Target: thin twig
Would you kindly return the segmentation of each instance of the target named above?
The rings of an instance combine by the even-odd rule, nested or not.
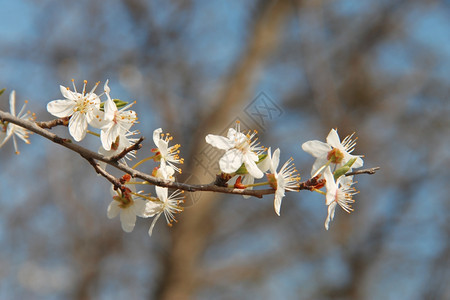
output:
[[[111,161],[118,161],[125,157],[129,152],[138,150],[142,147],[141,143],[143,142],[144,138],[145,137],[140,137],[138,141],[131,146],[126,148],[120,153],[119,154],[108,157],[107,159]]]
[[[114,190],[121,189],[123,192],[124,188],[119,179],[115,177],[110,174],[105,170],[101,168],[99,164],[93,159],[84,157],[92,166],[96,171],[96,172],[104,177],[110,182],[113,184],[114,188]]]
[[[344,175],[347,176],[363,174],[368,174],[372,175],[376,173],[376,171],[380,169],[380,167],[373,167],[375,168],[364,169],[356,171],[349,172]]]

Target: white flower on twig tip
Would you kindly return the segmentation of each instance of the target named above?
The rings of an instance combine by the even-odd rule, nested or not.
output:
[[[26,144],[30,143],[28,139],[28,130],[20,126],[14,124],[10,122],[6,122],[4,123],[0,122],[0,149],[12,136],[15,151],[16,155],[20,153],[17,145],[16,136],[23,140]],[[25,112],[27,101],[25,103],[22,107],[19,113],[16,116],[15,105],[15,91],[13,90],[10,95],[9,100],[10,109],[11,115],[15,116],[21,119],[30,119],[31,115],[29,112]]]
[[[113,201],[108,205],[107,215],[109,219],[115,218],[116,216],[120,214],[120,218],[122,229],[126,232],[130,232],[134,229],[136,221],[137,216],[145,218],[148,217],[146,213],[146,200],[140,198],[134,195],[135,191],[134,185],[129,185],[131,186],[125,188],[125,192],[123,192],[119,189],[116,191],[112,189]],[[130,181],[131,183],[134,181]]]
[[[298,185],[300,178],[296,169],[293,163],[292,157],[287,160],[281,168],[279,172],[275,171],[277,170],[279,164],[280,150],[278,147],[274,152],[272,156],[271,150],[269,147],[268,151],[268,155],[270,163],[270,172],[272,173],[267,174],[268,179],[271,186],[275,189],[274,209],[278,216],[280,216],[280,211],[282,199],[285,195],[285,190],[292,191],[297,191]]]
[[[122,134],[117,137],[115,141],[111,145],[110,150],[107,150],[100,146],[98,153],[106,157],[116,155],[121,153],[122,151],[136,143],[139,140],[136,138],[132,138],[133,135],[139,134],[139,131],[129,131]],[[136,150],[134,150],[129,152],[125,155],[124,159],[120,159],[122,163],[127,164],[125,159],[129,160],[135,157]],[[98,163],[102,169],[105,169],[107,163],[100,161]]]
[[[176,220],[174,215],[183,211],[183,208],[179,205],[184,202],[184,191],[180,190],[177,190],[168,197],[168,188],[161,187],[159,186],[155,186],[156,193],[158,198],[157,201],[148,201],[146,205],[146,217],[154,217],[148,233],[151,237],[154,226],[161,214],[164,214],[168,226],[172,226],[172,223],[177,221]]]
[[[333,220],[336,206],[339,205],[342,209],[348,213],[354,210],[350,205],[355,202],[352,198],[353,195],[358,193],[353,187],[352,176],[340,176],[335,183],[333,174],[332,174],[329,165],[324,172],[324,177],[326,181],[325,185],[326,187],[326,204],[328,207],[328,214],[324,225],[327,231],[329,228],[329,223]]]
[[[105,150],[110,150],[112,145],[116,140],[118,136],[126,133],[137,120],[136,112],[127,109],[131,107],[135,102],[130,103],[119,110],[114,102],[110,96],[110,89],[108,85],[108,79],[104,86],[105,93],[107,97],[107,100],[104,104],[104,116],[103,121],[104,125],[101,128],[101,139],[102,145]]]
[[[99,83],[96,83],[92,90],[86,93],[86,88],[87,80],[84,81],[83,89],[81,93],[78,93],[73,80],[72,80],[74,91],[72,92],[68,87],[60,86],[60,90],[65,99],[52,101],[47,104],[47,108],[48,112],[57,117],[61,118],[66,117],[70,117],[69,124],[69,134],[77,141],[81,141],[86,135],[88,124],[94,124],[100,120],[103,113],[99,110],[100,106],[100,98],[94,92]]]
[[[236,121],[236,129],[230,128],[228,131],[227,137],[217,135],[209,134],[205,137],[206,142],[219,149],[226,151],[219,161],[220,170],[225,173],[231,174],[238,170],[243,163],[249,173],[255,178],[262,178],[264,174],[257,166],[256,164],[259,160],[258,156],[265,148],[258,146],[257,139],[251,140],[256,136],[257,132],[256,130],[251,134],[243,134],[240,130],[240,123]]]
[[[169,133],[165,134],[162,134],[162,130],[163,129],[159,128],[153,131],[153,140],[157,148],[152,150],[152,152],[155,152],[155,161],[160,161],[161,165],[161,168],[165,168],[167,164],[176,171],[181,174],[181,169],[173,164],[176,163],[183,164],[184,160],[179,157],[179,152],[180,143],[169,147],[168,144],[173,138]]]
[[[360,156],[351,155],[356,144],[356,139],[352,140],[353,134],[348,136],[341,142],[338,134],[336,130],[332,128],[327,137],[327,143],[316,140],[309,141],[302,144],[302,149],[316,158],[311,171],[311,176],[316,176],[319,170],[319,173],[328,162],[335,164],[337,168],[341,167],[351,159],[356,157],[356,161],[353,163],[352,168],[358,168],[363,166],[363,161]]]

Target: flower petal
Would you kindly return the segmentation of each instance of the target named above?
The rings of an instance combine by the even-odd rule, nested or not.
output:
[[[282,200],[283,197],[285,196],[284,189],[280,189],[278,188],[275,193],[274,205],[274,209],[278,216],[280,216],[280,212]]]
[[[343,148],[341,144],[339,136],[336,130],[332,128],[328,135],[326,141],[327,139],[327,143],[333,147],[336,148],[340,149]]]
[[[67,117],[71,116],[74,112],[74,109],[76,105],[76,102],[72,100],[56,100],[49,102],[47,105],[47,111],[54,116],[62,118],[63,117]]]
[[[235,144],[231,143],[229,139],[225,137],[217,135],[208,134],[205,138],[206,142],[212,145],[212,146],[222,150],[227,150],[233,147],[234,145]]]
[[[102,145],[104,148],[104,149],[109,151],[111,148],[112,143],[114,143],[119,135],[120,131],[120,127],[117,125],[119,124],[115,124],[106,130],[102,130],[101,133],[101,139]]]
[[[125,131],[128,131],[134,123],[133,119],[134,120],[138,119],[137,118],[136,112],[131,110],[127,111],[125,111],[120,113],[118,119],[119,117],[119,123],[121,124],[121,128]]]
[[[110,89],[108,85],[109,81],[109,79],[107,79],[104,85],[104,92],[109,96],[108,94],[110,93]]]
[[[271,158],[271,171],[274,175],[275,174],[279,164],[280,153],[280,149],[278,147],[274,152]]]
[[[165,140],[161,139],[158,141],[157,148],[158,148],[160,153],[163,158],[166,158],[169,153],[168,152],[168,142]]]
[[[117,111],[117,107],[116,105],[110,97],[105,103],[104,106],[105,117],[104,115],[105,120],[110,121],[112,121],[114,118],[115,112]]]
[[[362,159],[360,158],[362,157],[357,157],[357,160],[353,163],[352,168],[358,168],[362,167],[364,163]]]
[[[146,202],[149,202],[142,199],[136,199],[135,198],[133,207],[134,211],[134,214],[140,217],[145,218],[149,217],[146,213]]]
[[[95,128],[101,129],[109,126],[112,122],[105,120],[105,113],[97,108],[93,107],[92,111],[88,112],[87,114],[87,118],[88,124]]]
[[[258,179],[263,177],[264,175],[264,174],[257,166],[255,162],[251,159],[250,159],[248,155],[244,155],[243,158],[245,165],[249,174]]]
[[[302,144],[302,149],[306,152],[317,158],[319,157],[326,156],[329,151],[332,150],[331,146],[326,143],[316,140],[311,140],[313,141],[309,141]]]
[[[163,202],[166,202],[168,198],[168,188],[157,186],[155,186],[156,193],[158,198]]]
[[[317,158],[312,167],[311,172],[311,176],[314,176],[317,171],[321,168],[328,162],[326,158],[327,157],[320,157],[322,158]]]
[[[107,217],[110,219],[115,218],[119,213],[121,209],[120,210],[119,203],[117,201],[113,200],[109,205],[107,211]]]
[[[232,173],[234,172],[240,168],[243,162],[243,155],[241,151],[237,149],[230,149],[225,153],[219,161],[220,170],[225,173]]]
[[[329,223],[333,220],[335,212],[336,205],[337,205],[335,201],[328,206],[328,214],[324,225],[325,225],[326,230],[329,230]]]
[[[153,217],[153,216],[162,212],[163,212],[163,207],[162,203],[158,203],[151,201],[146,201],[145,204],[145,216],[148,217]]]
[[[9,100],[10,110],[11,114],[14,116],[16,116],[15,105],[15,90],[13,90],[10,94]]]
[[[74,97],[73,93],[65,87],[61,85],[60,86],[60,91],[61,93],[66,99],[75,100],[76,97]],[[63,100],[61,101],[65,101],[67,100]]]
[[[79,112],[75,112],[71,117],[69,121],[69,132],[71,135],[77,142],[82,140],[85,137],[88,125],[85,114],[83,114]]]
[[[158,148],[158,145],[162,131],[162,128],[157,128],[159,129],[155,129],[153,133],[153,139],[154,143]]]
[[[126,209],[122,209],[122,211],[120,213],[120,218],[122,229],[126,232],[132,232],[135,226],[136,220],[136,214],[135,214],[133,209],[132,208],[128,208]]]
[[[232,141],[236,138],[236,134],[239,133],[233,128],[229,128],[227,135],[228,139]]]
[[[153,221],[148,232],[149,236],[152,236],[152,232],[155,225],[157,221],[161,215],[161,213],[159,213],[153,220]]]
[[[271,160],[270,160],[269,156],[266,156],[265,158],[257,163],[258,168],[263,172],[267,172],[270,168],[271,164]]]
[[[327,191],[326,194],[326,204],[329,205],[333,202],[335,202],[335,198],[337,191],[338,188],[333,175],[331,172],[329,165],[325,170],[324,173],[324,178],[326,181],[325,186]]]

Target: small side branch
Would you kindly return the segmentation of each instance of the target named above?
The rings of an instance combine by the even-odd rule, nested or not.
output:
[[[105,170],[101,168],[97,162],[92,158],[88,158],[83,156],[91,165],[95,170],[97,173],[101,175],[114,185],[114,190],[121,189],[123,192],[123,186],[120,181],[120,180],[110,174]]]
[[[372,168],[366,169],[355,171],[349,172],[344,175],[347,176],[363,174],[368,174],[372,175],[376,173],[376,171],[380,169],[380,167],[376,167]]]
[[[38,126],[44,129],[50,129],[57,126],[61,125],[66,126],[68,125],[69,118],[58,118],[60,119],[56,119],[44,122],[35,122],[37,126]]]
[[[126,156],[129,152],[136,151],[142,148],[142,147],[141,143],[144,141],[144,137],[140,137],[138,141],[131,146],[126,148],[120,153],[116,155],[107,158],[107,159],[113,162],[116,162],[120,160]]]

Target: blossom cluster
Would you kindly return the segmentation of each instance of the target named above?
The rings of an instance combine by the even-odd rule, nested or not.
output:
[[[271,148],[264,148],[257,143],[256,131],[246,133],[240,132],[240,123],[236,122],[236,128],[230,128],[226,137],[210,134],[206,136],[206,142],[217,148],[225,151],[219,162],[220,170],[231,177],[230,181],[232,187],[237,188],[251,189],[255,186],[268,185],[275,190],[274,207],[276,214],[280,215],[281,204],[286,191],[298,192],[300,188],[300,177],[293,163],[292,157],[285,162],[278,172],[280,159],[280,149],[278,148],[272,153]],[[303,150],[317,158],[311,170],[311,178],[319,178],[323,175],[325,181],[326,192],[319,191],[324,184],[320,184],[311,189],[325,195],[328,214],[325,223],[325,228],[329,230],[329,223],[334,217],[336,205],[340,206],[347,212],[353,211],[351,205],[354,201],[352,198],[356,191],[353,187],[353,176],[344,175],[356,168],[362,167],[363,161],[360,156],[351,155],[357,142],[349,135],[341,142],[336,130],[332,129],[328,135],[326,143],[316,140],[305,142],[302,146]],[[254,180],[264,177],[264,172],[268,181],[255,184]]]
[[[363,166],[363,161],[359,155],[351,155],[356,145],[356,139],[352,140],[353,134],[348,136],[341,142],[338,134],[336,130],[332,129],[327,136],[326,143],[315,140],[303,143],[302,149],[316,158],[311,171],[312,177],[321,175],[322,173],[326,181],[326,204],[328,207],[328,215],[325,222],[325,228],[329,230],[329,223],[333,220],[337,204],[345,211],[349,213],[353,210],[351,205],[354,201],[352,197],[358,192],[353,188],[353,176],[346,176],[345,174],[352,171],[352,168],[359,168]]]
[[[83,90],[78,92],[73,80],[73,92],[69,87],[60,86],[60,90],[64,99],[53,100],[47,104],[47,109],[50,114],[68,121],[69,134],[78,142],[84,139],[88,133],[100,138],[101,146],[97,152],[105,156],[116,155],[132,145],[138,140],[134,136],[139,132],[130,130],[137,121],[137,113],[129,108],[136,102],[127,104],[119,100],[113,100],[110,95],[111,91],[106,80],[102,94],[96,94],[99,83],[95,84],[93,88],[87,93],[86,89],[87,81],[84,81]],[[122,229],[126,232],[130,232],[134,229],[137,217],[147,218],[154,217],[149,230],[150,236],[154,226],[160,215],[164,214],[169,225],[175,220],[174,214],[182,211],[180,205],[183,200],[182,191],[176,191],[169,196],[167,188],[155,186],[156,197],[136,190],[136,184],[148,184],[144,182],[138,182],[126,174],[121,180],[125,186],[121,189],[111,189],[112,201],[109,205],[107,211],[108,218],[113,218],[120,215]],[[162,134],[162,129],[158,128],[154,132],[153,138],[156,148],[152,149],[154,155],[136,164],[135,168],[148,159],[152,159],[160,164],[153,171],[152,175],[158,178],[171,181],[175,180],[173,176],[176,171],[181,173],[181,169],[174,164],[184,163],[178,155],[180,145],[169,146],[169,142],[172,138],[168,135]],[[14,145],[18,154],[15,135],[28,143],[28,130],[11,123],[6,124],[2,123],[0,139],[2,145],[12,136],[14,140]],[[13,91],[10,97],[11,114],[15,117],[15,92]],[[124,157],[130,161],[135,155],[135,151],[131,151]],[[23,114],[24,108],[17,116],[21,118],[28,118],[30,114]],[[99,162],[100,167],[106,169],[106,163]],[[126,160],[122,159],[122,164],[127,164]],[[102,103],[101,99],[104,95],[106,98]],[[89,130],[89,125],[93,131]]]
[[[363,161],[360,155],[352,155],[356,142],[352,134],[341,141],[336,129],[332,129],[324,142],[315,140],[302,143],[302,149],[316,158],[311,170],[311,179],[303,183],[291,157],[280,166],[280,149],[265,148],[259,144],[256,131],[241,131],[240,122],[236,122],[236,127],[228,129],[226,136],[208,134],[205,138],[205,142],[224,152],[218,163],[221,171],[215,184],[225,186],[233,190],[250,190],[255,187],[266,186],[274,196],[274,210],[279,217],[282,201],[287,191],[296,192],[305,189],[323,194],[329,211],[324,226],[328,230],[338,205],[349,214],[352,210],[353,197],[357,192],[354,188],[353,176],[348,174],[352,169],[362,167]],[[136,102],[128,103],[111,97],[111,91],[106,80],[102,93],[97,94],[98,82],[90,91],[86,90],[87,80],[79,93],[73,80],[73,92],[69,87],[59,86],[63,99],[50,101],[47,105],[48,112],[63,121],[73,139],[78,142],[82,140],[89,134],[100,139],[99,154],[108,157],[125,153],[119,162],[127,166],[129,161],[136,157],[136,151],[132,146],[136,144],[138,131],[132,129],[138,120],[136,112],[130,109]],[[108,218],[120,217],[122,229],[126,232],[130,232],[134,229],[137,218],[154,218],[147,233],[151,236],[156,222],[163,213],[169,226],[176,221],[175,214],[182,212],[183,190],[177,190],[170,194],[168,188],[155,185],[153,194],[135,189],[139,185],[151,185],[146,181],[138,181],[126,173],[118,180],[119,184],[112,180],[111,194],[112,200],[107,209]],[[180,166],[184,162],[180,155],[180,144],[169,145],[174,138],[159,127],[153,131],[153,141],[155,148],[150,148],[151,155],[134,164],[131,168],[136,169],[144,163],[151,160],[157,163],[150,175],[166,182],[174,182],[176,173],[182,173]],[[10,122],[0,121],[0,148],[12,137],[16,153],[18,153],[16,136],[28,144],[28,130]],[[25,104],[17,115],[15,111],[15,91],[10,94],[10,114],[24,120],[34,120],[34,114],[25,111]],[[98,167],[106,172],[106,163],[98,161]],[[324,186],[326,191],[320,191]]]

